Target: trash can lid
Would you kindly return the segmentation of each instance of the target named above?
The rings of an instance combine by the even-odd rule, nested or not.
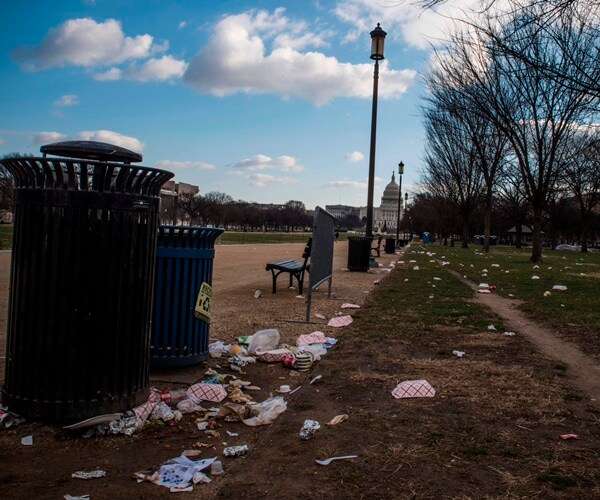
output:
[[[40,150],[44,155],[48,154],[70,158],[76,158],[92,160],[120,162],[128,163],[135,162],[141,162],[143,158],[141,154],[132,151],[118,146],[106,143],[94,141],[63,141],[42,146]]]

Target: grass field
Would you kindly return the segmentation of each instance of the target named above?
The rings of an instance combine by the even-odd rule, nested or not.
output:
[[[216,244],[250,244],[273,243],[305,243],[311,235],[311,233],[299,232],[290,233],[278,232],[240,232],[226,231],[217,239]],[[12,249],[12,225],[0,225],[0,250]],[[343,241],[347,239],[348,233],[340,233],[339,240]]]
[[[272,243],[305,243],[311,235],[311,233],[301,232],[288,233],[280,232],[241,232],[225,231],[217,240],[216,244],[249,244]],[[339,240],[342,241],[347,239],[348,233],[340,233]]]
[[[392,273],[371,295],[365,307],[355,313],[355,321],[343,341],[352,340],[351,359],[357,358],[355,365],[336,368],[334,373],[340,382],[348,380],[353,384],[348,397],[358,405],[367,400],[363,411],[352,409],[363,430],[361,454],[374,458],[385,456],[393,471],[403,466],[403,480],[410,481],[413,470],[422,475],[431,466],[432,482],[438,482],[438,490],[422,491],[414,496],[441,498],[443,489],[449,498],[464,497],[449,492],[464,491],[465,480],[473,486],[476,498],[597,498],[600,476],[597,468],[596,421],[582,403],[583,397],[563,383],[569,367],[541,357],[523,336],[508,337],[501,334],[507,329],[493,311],[473,302],[474,291],[454,277],[440,261],[442,256],[457,269],[469,268],[471,278],[479,282],[482,269],[491,269],[491,263],[501,264],[485,278],[507,288],[514,273],[515,282],[512,291],[520,290],[521,297],[526,298],[522,283],[533,274],[526,254],[497,248],[489,258],[475,254],[473,249],[465,251],[446,247],[413,245]],[[439,391],[431,401],[405,401],[399,405],[368,398],[400,381],[425,378]],[[590,442],[577,447],[566,447],[557,436],[573,427],[587,434]],[[362,489],[371,477],[356,466],[353,470]],[[557,260],[574,264],[582,256],[560,254]],[[509,269],[506,282],[500,278],[500,271]],[[454,355],[454,350],[466,352],[462,359]],[[546,259],[545,267],[560,267]],[[572,281],[570,290],[574,290],[579,281]],[[492,323],[496,331],[486,329]]]
[[[467,249],[430,245],[429,250],[436,253],[436,258],[450,262],[449,266],[476,283],[483,282],[497,286],[496,293],[503,296],[523,300],[523,310],[560,328],[566,328],[576,325],[596,335],[600,334],[600,308],[598,308],[598,280],[600,276],[600,252],[588,253],[544,250],[543,263],[536,265],[529,262],[530,249],[517,249],[510,247],[492,247],[489,254],[484,254],[478,245]],[[552,290],[554,285],[567,285],[567,291]]]

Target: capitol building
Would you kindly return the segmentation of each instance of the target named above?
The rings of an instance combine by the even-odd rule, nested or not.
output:
[[[399,187],[395,180],[395,173],[392,173],[391,181],[387,185],[384,190],[379,207],[373,207],[373,232],[395,232],[398,218],[398,198],[401,196]],[[359,214],[361,220],[367,216],[367,207],[361,207]],[[402,211],[402,199],[400,199],[400,206]]]
[[[398,185],[395,180],[395,174],[393,171],[391,180],[384,189],[379,207],[373,207],[373,232],[385,232],[392,233],[396,231],[396,226],[398,218],[398,199],[400,195],[400,190]],[[326,205],[326,210],[337,218],[342,218],[347,215],[352,214],[358,215],[361,220],[365,219],[367,215],[367,207],[354,207],[343,205]],[[402,210],[403,200],[400,198],[400,205]]]

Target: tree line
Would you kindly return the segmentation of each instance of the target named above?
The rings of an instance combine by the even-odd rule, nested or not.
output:
[[[180,194],[175,200],[176,219],[194,225],[212,226],[247,231],[261,230],[290,231],[301,230],[312,227],[312,216],[306,213],[305,204],[299,201],[291,200],[281,206],[275,205],[267,207],[241,200],[236,201],[229,195],[219,192],[209,192],[204,195]]]

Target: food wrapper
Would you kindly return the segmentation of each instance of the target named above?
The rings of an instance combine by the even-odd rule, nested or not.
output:
[[[316,331],[309,334],[305,334],[300,336],[296,341],[296,346],[307,345],[317,343],[323,343],[327,341],[326,337],[324,333],[320,331]]]
[[[282,348],[283,349],[278,349],[262,352],[256,354],[257,359],[263,362],[271,363],[274,362],[281,362],[282,355],[291,354],[291,350]]]
[[[435,396],[435,389],[431,386],[427,380],[413,380],[409,381],[402,381],[392,392],[393,397],[398,398],[429,397]]]
[[[202,401],[220,402],[227,397],[227,393],[221,384],[213,384],[201,382],[191,385],[187,390],[187,397],[198,404]]]
[[[335,317],[329,320],[328,325],[329,326],[338,328],[350,325],[353,321],[352,317],[348,315],[343,316]]]
[[[320,429],[320,425],[318,421],[309,419],[305,420],[301,429],[299,433],[301,439],[308,440],[313,437],[313,436],[318,429]]]

